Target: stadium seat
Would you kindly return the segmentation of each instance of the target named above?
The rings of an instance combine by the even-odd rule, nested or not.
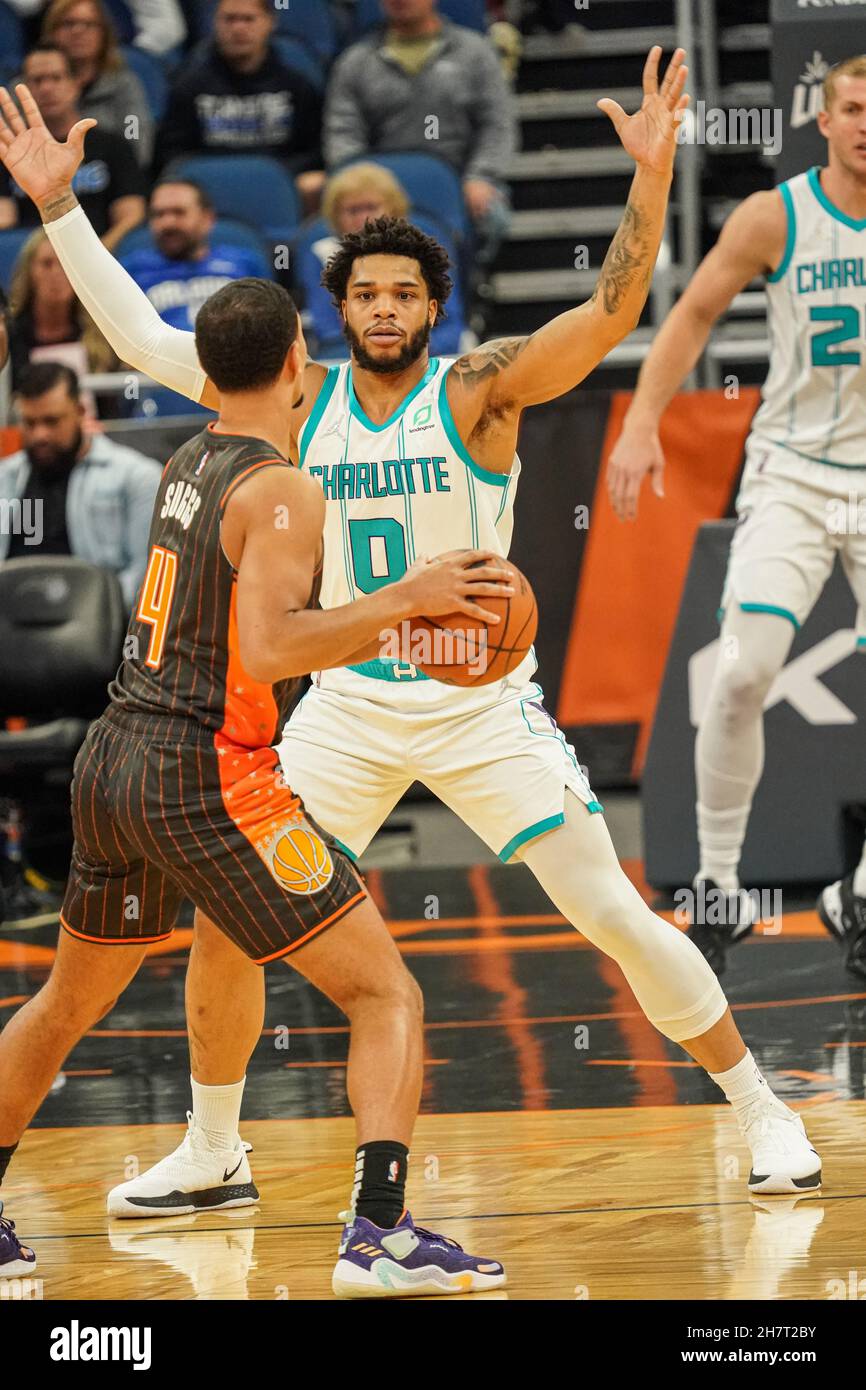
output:
[[[222,243],[247,249],[259,258],[260,266],[256,273],[263,278],[273,278],[273,268],[264,243],[259,234],[245,224],[230,219],[216,218],[211,240],[216,244]],[[153,244],[148,224],[142,223],[127,234],[118,245],[114,253],[117,259],[121,261],[134,252],[144,248],[151,248]]]
[[[487,29],[485,0],[440,0],[439,9],[442,15],[456,23],[483,32]],[[356,0],[356,34],[362,34],[383,21],[383,14],[379,0]]]
[[[118,41],[122,45],[132,44],[135,36],[136,27],[133,15],[124,0],[104,0],[105,7],[114,26]]]
[[[14,264],[24,244],[35,228],[14,228],[0,231],[0,285],[8,291],[10,284]]]
[[[25,46],[23,29],[17,14],[6,4],[0,0],[0,77],[4,82],[18,75],[20,71]]]
[[[275,159],[260,155],[235,154],[230,156],[208,155],[184,156],[172,161],[166,172],[189,177],[207,189],[219,214],[256,227],[266,239],[278,242],[292,239],[300,220],[300,204],[294,183],[289,173]]]
[[[310,47],[293,37],[278,33],[274,38],[274,45],[283,62],[306,78],[319,92],[324,92],[326,81],[325,69],[321,61]]]
[[[377,152],[349,161],[343,167],[360,162],[372,162],[382,165],[392,172],[407,192],[413,209],[433,216],[455,241],[462,241],[469,231],[470,227],[459,176],[449,163],[433,155],[409,152],[382,153]]]
[[[275,11],[277,32],[288,37],[294,37],[310,47],[325,64],[329,64],[335,55],[339,45],[336,25],[329,5],[323,0],[277,0]]]
[[[15,660],[0,662],[0,710],[5,714],[27,712],[28,726],[15,732],[0,728],[0,793],[25,803],[48,787],[68,786],[74,761],[90,723],[104,709],[106,686],[117,671],[127,616],[119,581],[114,573],[71,556],[40,556],[9,560],[0,567],[0,650],[16,652]]]
[[[156,57],[142,49],[131,45],[125,45],[122,49],[123,57],[129,68],[139,79],[143,86],[155,121],[159,123],[165,112],[168,95],[168,80],[164,66]]]

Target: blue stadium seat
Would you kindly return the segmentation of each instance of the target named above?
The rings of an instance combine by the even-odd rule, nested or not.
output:
[[[485,0],[439,0],[439,10],[446,17],[456,23],[485,33],[487,27]],[[379,0],[356,0],[356,33],[361,35],[382,21],[384,17]]]
[[[217,218],[210,238],[214,244],[224,244],[241,247],[249,251],[258,258],[260,265],[256,272],[262,278],[274,279],[273,268],[264,243],[259,235],[247,225],[229,219]],[[143,223],[126,234],[113,253],[119,261],[123,261],[125,257],[143,248],[151,248],[153,244],[147,223]]]
[[[9,229],[0,231],[0,285],[8,291],[10,284],[13,267],[22,247],[35,228],[30,227]]]
[[[119,43],[123,45],[133,43],[136,31],[136,26],[131,12],[124,0],[104,0],[105,5],[114,26]]]
[[[275,10],[277,32],[288,37],[293,37],[308,45],[325,64],[329,64],[336,53],[339,45],[336,25],[330,7],[325,0],[283,0],[282,4],[278,1]]]
[[[185,156],[172,161],[167,172],[188,177],[201,184],[210,193],[218,214],[255,226],[265,238],[276,242],[292,239],[300,220],[300,205],[293,179],[275,159],[261,155],[234,154],[229,156],[209,155]]]
[[[19,75],[24,53],[24,35],[22,26],[18,17],[12,9],[0,0],[0,77],[5,81]]]
[[[154,120],[160,122],[165,112],[168,95],[168,81],[165,69],[159,59],[142,49],[131,45],[123,45],[122,50],[123,57],[131,71],[138,77],[144,88]]]
[[[324,66],[313,50],[299,40],[283,34],[277,34],[274,38],[274,46],[284,63],[301,74],[320,92],[324,92],[326,81]]]
[[[434,216],[453,239],[459,242],[468,234],[470,227],[459,176],[450,164],[436,156],[411,152],[381,153],[376,151],[360,160],[352,159],[345,167],[354,163],[371,161],[389,169],[402,185],[408,195],[413,209]]]

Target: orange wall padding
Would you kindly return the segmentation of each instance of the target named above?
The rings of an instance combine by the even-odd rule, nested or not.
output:
[[[0,457],[4,457],[18,451],[21,447],[21,440],[22,438],[20,428],[16,426],[11,426],[0,428]]]
[[[738,398],[728,399],[722,390],[679,394],[664,414],[660,435],[666,459],[664,500],[656,498],[646,481],[641,491],[637,522],[621,523],[615,516],[607,495],[607,463],[632,397],[631,392],[614,394],[589,521],[586,549],[576,596],[557,711],[558,722],[566,726],[627,723],[641,725],[632,772],[640,773],[696,532],[704,521],[723,517],[742,461],[745,440],[759,400],[758,388],[741,388]]]

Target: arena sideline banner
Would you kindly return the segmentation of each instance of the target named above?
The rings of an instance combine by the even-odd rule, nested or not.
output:
[[[775,105],[783,112],[783,136],[781,152],[776,163],[777,182],[781,182],[814,165],[826,163],[826,143],[817,128],[816,115],[822,104],[822,84],[828,68],[847,57],[866,53],[866,0],[772,0],[771,14],[772,28],[771,67]]]

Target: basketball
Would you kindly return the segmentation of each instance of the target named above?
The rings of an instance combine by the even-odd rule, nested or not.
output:
[[[446,684],[468,688],[491,684],[507,675],[521,663],[535,640],[538,622],[537,605],[531,585],[523,573],[509,559],[497,557],[497,562],[509,570],[515,594],[501,597],[483,597],[478,605],[500,615],[499,624],[489,624],[461,612],[434,618],[418,617],[411,619],[410,659],[426,674]]]

